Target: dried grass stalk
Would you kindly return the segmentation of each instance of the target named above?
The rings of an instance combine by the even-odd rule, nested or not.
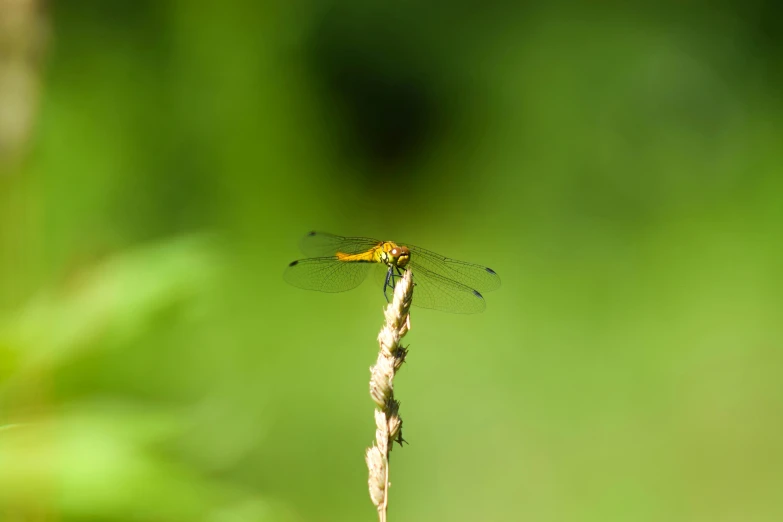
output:
[[[369,470],[369,478],[368,483],[371,500],[377,508],[380,522],[386,522],[389,482],[389,456],[393,442],[402,443],[402,422],[399,416],[399,402],[394,399],[393,390],[393,379],[403,362],[408,351],[400,345],[401,339],[410,330],[410,317],[409,313],[413,292],[412,272],[408,269],[395,287],[393,301],[385,308],[385,323],[378,336],[380,349],[376,363],[371,369],[370,394],[377,407],[375,411],[376,433],[375,443],[366,451],[366,460]]]

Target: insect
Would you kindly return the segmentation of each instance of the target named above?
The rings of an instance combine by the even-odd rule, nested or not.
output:
[[[325,292],[340,292],[349,290],[359,285],[374,267],[384,267],[383,292],[388,302],[398,280],[408,268],[412,270],[414,285],[413,305],[420,307],[455,313],[480,313],[487,307],[482,293],[497,289],[500,285],[500,276],[490,268],[445,257],[428,250],[412,245],[360,237],[344,237],[321,232],[311,232],[301,241],[302,252],[312,257],[291,262],[285,272],[284,278],[291,284],[300,288]]]

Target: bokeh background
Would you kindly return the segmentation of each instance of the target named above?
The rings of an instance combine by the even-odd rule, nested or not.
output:
[[[783,98],[783,11],[772,0],[603,4],[458,1],[437,9],[419,2],[237,2],[0,0],[0,521],[355,521],[376,519],[367,491],[363,452],[375,436],[367,372],[375,358],[383,298],[372,281],[345,295],[306,292],[285,284],[281,275],[309,229],[398,240],[494,268],[504,280],[482,315],[462,316],[414,309],[408,361],[395,381],[408,445],[392,454],[390,521],[783,521],[783,305]]]

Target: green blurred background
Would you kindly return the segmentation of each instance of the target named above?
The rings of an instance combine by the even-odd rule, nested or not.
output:
[[[783,305],[783,98],[783,11],[771,0],[583,6],[578,3],[454,2],[444,9],[413,2],[301,2],[69,1],[4,0],[0,10],[0,521],[357,521],[377,518],[368,497],[363,452],[375,436],[367,369],[375,360],[384,300],[372,282],[344,295],[305,292],[284,283],[282,273],[309,229],[411,242],[444,254],[493,267],[504,281],[482,315],[462,316],[414,309],[408,361],[396,380],[408,445],[392,453],[390,521],[783,521]]]

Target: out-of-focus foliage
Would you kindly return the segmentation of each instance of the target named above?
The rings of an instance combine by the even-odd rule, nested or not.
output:
[[[783,416],[783,319],[781,315],[783,240],[782,12],[775,2],[601,6],[455,2],[446,11],[411,2],[277,2],[73,1],[48,3],[0,1],[0,322],[0,520],[372,521],[363,454],[374,433],[367,369],[374,360],[383,296],[372,282],[346,294],[307,293],[284,284],[282,273],[308,229],[399,240],[493,267],[504,281],[481,316],[459,316],[414,309],[408,361],[395,381],[408,442],[391,460],[390,520],[770,521],[783,519]]]

